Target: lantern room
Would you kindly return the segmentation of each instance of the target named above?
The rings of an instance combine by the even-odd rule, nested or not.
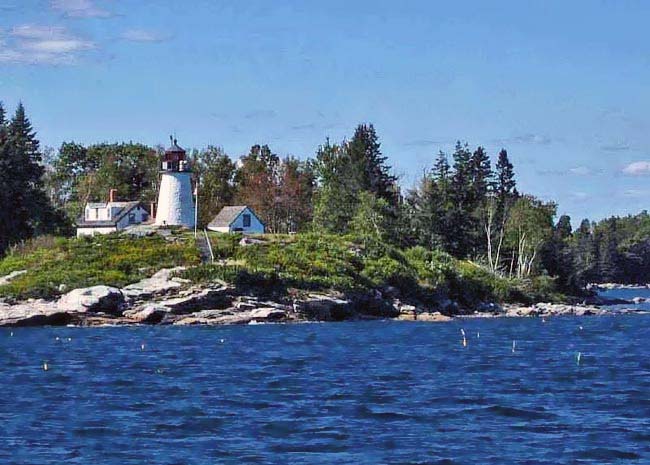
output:
[[[165,150],[161,167],[162,171],[167,172],[182,172],[191,171],[188,162],[185,158],[186,154],[185,150],[178,146],[177,140],[170,136],[171,146]]]

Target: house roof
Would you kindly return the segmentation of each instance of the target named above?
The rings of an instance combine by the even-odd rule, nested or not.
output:
[[[87,205],[93,208],[105,208],[109,205],[113,207],[115,206],[122,208],[111,220],[91,221],[93,220],[87,221],[83,216],[79,218],[76,224],[77,228],[108,227],[116,226],[118,222],[124,218],[131,211],[138,206],[142,206],[141,202],[134,201],[132,202],[120,202],[98,203],[91,203]]]
[[[244,205],[242,206],[227,206],[223,208],[209,224],[208,227],[229,227],[238,217],[244,210],[249,209],[253,215],[257,217],[250,207]]]
[[[129,206],[134,203],[139,203],[137,202],[126,202],[122,201],[120,202],[92,202],[87,204],[86,206],[92,208],[105,208],[110,207],[121,208]]]

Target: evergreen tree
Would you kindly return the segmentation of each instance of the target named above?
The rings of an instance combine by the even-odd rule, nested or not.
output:
[[[582,287],[588,283],[597,280],[596,275],[596,258],[597,254],[595,242],[590,221],[584,218],[579,227],[575,232],[573,236],[572,247],[572,272],[571,283],[573,287],[578,288]]]
[[[502,208],[507,203],[509,198],[516,198],[518,195],[516,188],[516,184],[513,166],[508,157],[507,151],[503,149],[499,152],[495,173],[495,192]]]
[[[473,153],[470,160],[470,169],[472,181],[473,200],[478,203],[484,201],[489,189],[493,188],[493,172],[492,172],[490,160],[484,148],[479,146]]]
[[[349,231],[350,223],[354,215],[357,204],[358,188],[348,151],[343,148],[345,143],[339,145],[330,143],[329,138],[325,144],[318,148],[314,165],[317,187],[315,195],[313,224],[316,231],[324,231],[334,233],[345,233]]]
[[[597,232],[598,254],[598,269],[599,281],[604,282],[618,282],[620,263],[620,255],[618,249],[617,222],[617,218],[611,218],[603,223]]]
[[[478,226],[474,213],[477,206],[473,182],[474,178],[472,163],[472,155],[467,144],[462,144],[458,140],[453,156],[453,174],[451,178],[451,194],[453,205],[447,219],[448,223],[448,237],[449,247],[448,252],[457,257],[464,258],[474,252],[476,243],[476,233]]]
[[[572,230],[570,217],[566,215],[562,215],[553,229],[552,235],[550,239],[545,245],[542,251],[542,258],[543,266],[550,276],[557,276],[557,281],[561,290],[566,291],[575,291],[572,280],[573,272],[573,255],[570,242],[572,238]]]
[[[11,121],[2,125],[0,140],[0,189],[1,193],[0,204],[4,206],[0,211],[0,253],[4,252],[9,245],[39,234],[53,232],[62,227],[62,216],[53,210],[43,188],[41,158],[38,141],[22,104],[19,104]]]
[[[373,125],[360,124],[356,129],[353,137],[347,145],[347,150],[353,171],[352,175],[358,192],[363,191],[371,192],[378,198],[384,199],[390,206],[396,207],[398,200],[396,185],[397,178],[390,173],[391,167],[386,163],[387,157],[382,154],[377,134]]]
[[[432,171],[424,175],[417,190],[410,194],[408,203],[412,208],[412,215],[413,227],[418,243],[429,248],[440,248],[446,250],[450,250],[452,246],[452,233],[450,220],[454,206],[451,187],[451,179],[450,166],[445,152],[439,152]]]

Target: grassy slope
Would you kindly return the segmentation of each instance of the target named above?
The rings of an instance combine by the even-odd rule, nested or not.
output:
[[[0,261],[0,277],[17,270],[28,270],[8,284],[0,287],[0,295],[15,298],[39,297],[50,298],[60,294],[59,287],[62,283],[69,289],[100,284],[121,286],[134,282],[150,275],[160,268],[181,265],[193,265],[199,263],[199,257],[193,239],[179,236],[178,242],[169,242],[160,237],[132,238],[124,236],[111,235],[79,239],[45,237],[29,242],[21,248],[17,248]]]
[[[289,236],[276,235],[259,237],[264,243],[245,246],[238,245],[241,236],[213,233],[211,240],[216,257],[223,260],[226,264],[202,266],[188,271],[183,276],[199,282],[217,278],[230,282],[269,288],[308,290],[336,290],[347,293],[391,286],[399,288],[402,295],[425,302],[448,297],[469,307],[481,301],[528,301],[553,298],[557,296],[539,295],[534,289],[534,283],[524,283],[495,276],[472,262],[453,259],[447,254],[418,247],[405,250],[399,250],[389,245],[347,236],[308,234]]]
[[[218,279],[276,293],[335,290],[343,293],[366,292],[372,289],[393,286],[399,289],[404,297],[427,303],[448,297],[470,307],[481,301],[515,301],[548,300],[551,296],[535,294],[532,284],[497,277],[472,262],[456,260],[444,253],[426,250],[420,247],[400,250],[385,244],[347,236],[304,234],[292,236],[270,235],[259,237],[263,243],[240,247],[241,236],[211,233],[211,242],[219,264],[199,265],[199,253],[190,234],[179,234],[173,243],[159,237],[135,238],[113,235],[79,239],[41,238],[13,251],[0,262],[0,276],[19,270],[29,270],[8,284],[0,287],[0,296],[23,299],[29,297],[54,297],[62,291],[58,288],[63,283],[66,289],[101,284],[123,286],[149,276],[162,267],[192,266],[181,275],[199,283]]]

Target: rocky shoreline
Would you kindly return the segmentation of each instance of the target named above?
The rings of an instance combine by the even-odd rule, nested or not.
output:
[[[54,301],[32,300],[10,303],[0,301],[0,326],[31,326],[54,325],[93,326],[152,324],[185,326],[190,325],[220,325],[270,323],[293,323],[313,321],[335,321],[367,319],[394,319],[404,321],[445,322],[455,318],[534,317],[549,317],[567,315],[583,316],[608,314],[609,310],[587,302],[576,305],[540,303],[531,306],[483,304],[473,311],[463,311],[452,301],[443,301],[434,309],[405,304],[390,290],[350,297],[332,293],[307,293],[290,298],[265,298],[222,282],[197,285],[175,276],[181,268],[162,269],[151,277],[122,288],[99,285],[70,291]]]

